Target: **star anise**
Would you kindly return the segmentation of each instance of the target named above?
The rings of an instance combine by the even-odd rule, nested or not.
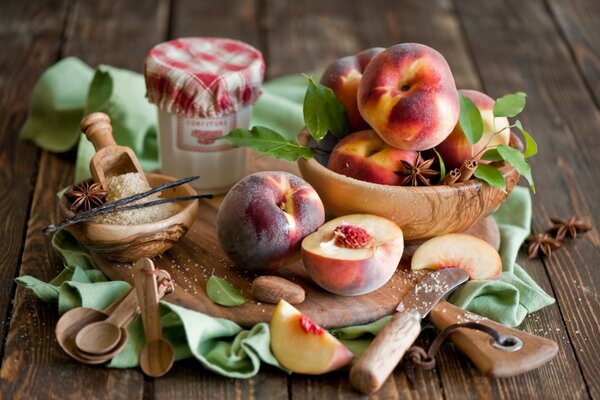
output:
[[[553,233],[556,239],[561,240],[566,236],[570,236],[572,238],[576,238],[577,233],[582,233],[591,230],[591,225],[584,221],[578,220],[576,216],[572,216],[565,220],[560,219],[556,218],[550,218],[553,225],[548,231],[549,233]]]
[[[528,251],[528,255],[530,259],[535,257],[541,253],[547,257],[551,256],[553,250],[556,250],[561,247],[561,243],[556,239],[546,233],[538,233],[528,237],[527,240],[529,244]]]
[[[404,178],[401,183],[402,186],[417,186],[421,184],[426,186],[430,186],[430,178],[439,174],[440,173],[430,168],[434,161],[434,157],[425,161],[421,158],[419,153],[418,153],[413,163],[411,163],[401,159],[402,166],[401,170],[394,172],[398,175]]]
[[[84,211],[84,212],[97,207],[105,203],[107,192],[102,187],[100,183],[91,183],[88,181],[84,181],[79,184],[73,186],[65,195],[69,201],[70,204],[69,209],[74,212]]]

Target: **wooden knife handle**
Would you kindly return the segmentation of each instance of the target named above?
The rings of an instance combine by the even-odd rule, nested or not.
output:
[[[482,374],[491,377],[506,377],[513,376],[530,371],[546,363],[558,353],[558,345],[554,341],[507,327],[483,317],[466,311],[447,302],[443,301],[436,305],[429,315],[429,319],[433,324],[440,331],[453,324],[465,322],[477,322],[497,330],[502,335],[517,338],[516,342],[522,341],[521,349],[509,351],[510,347],[502,349],[492,346],[493,339],[487,334],[473,329],[461,328],[450,335],[452,341],[476,366]]]
[[[350,384],[359,391],[366,394],[373,393],[379,389],[400,361],[405,353],[419,335],[421,328],[420,323],[421,319],[417,312],[397,312],[377,335],[374,340],[353,366],[350,372]]]

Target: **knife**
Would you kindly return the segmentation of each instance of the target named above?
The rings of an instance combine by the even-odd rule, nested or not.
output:
[[[354,388],[365,394],[373,393],[379,389],[400,361],[405,353],[418,337],[421,330],[420,322],[444,296],[468,279],[468,274],[465,270],[458,268],[449,268],[430,273],[420,280],[404,297],[396,309],[396,312],[353,366],[350,372],[350,382]]]

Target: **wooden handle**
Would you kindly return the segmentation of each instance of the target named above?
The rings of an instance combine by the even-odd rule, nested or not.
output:
[[[397,312],[378,334],[372,343],[354,365],[350,372],[350,382],[354,388],[365,394],[373,393],[379,389],[400,361],[407,350],[414,343],[420,332],[420,319],[417,313],[411,312]]]
[[[106,321],[118,327],[122,327],[132,320],[132,317],[136,315],[138,304],[137,297],[135,292],[132,288],[127,295],[109,315]]]
[[[147,343],[157,340],[162,339],[162,332],[160,322],[160,316],[158,302],[158,297],[156,275],[147,274],[145,271],[151,271],[155,270],[154,265],[150,259],[146,258],[142,258],[136,262],[134,267],[135,275],[134,275],[136,291],[139,302],[143,325]]]
[[[112,134],[112,128],[108,114],[97,112],[87,115],[82,121],[80,126],[81,130],[93,144],[96,151],[98,151],[104,147],[116,145],[115,141]]]
[[[430,314],[429,319],[437,329],[441,331],[450,325],[463,322],[476,322],[493,328],[503,335],[515,338],[522,343],[522,347],[515,351],[511,351],[493,346],[490,336],[483,332],[470,329],[460,329],[450,335],[453,343],[475,364],[482,374],[491,377],[506,377],[513,376],[530,371],[546,363],[558,353],[558,345],[554,341],[507,327],[442,301],[436,305]]]

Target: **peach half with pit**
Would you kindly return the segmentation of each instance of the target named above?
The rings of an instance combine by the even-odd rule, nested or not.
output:
[[[357,92],[364,70],[373,57],[383,51],[385,48],[375,47],[363,51],[355,55],[343,57],[335,61],[326,68],[321,78],[320,83],[332,89],[334,93],[346,110],[349,126],[351,132],[367,129],[368,125],[362,117],[358,109],[357,100]]]
[[[467,271],[471,280],[478,280],[495,279],[499,277],[502,271],[502,262],[499,254],[496,249],[485,241],[476,237],[470,235],[458,233],[453,233],[440,236],[430,239],[422,244],[415,252],[411,261],[411,270],[417,270],[428,269],[437,270],[447,268],[461,268]]]
[[[509,120],[505,117],[494,118],[493,111],[495,100],[483,93],[475,90],[459,90],[459,93],[470,99],[480,111],[483,123],[483,134],[480,140],[472,146],[464,134],[460,124],[457,124],[448,137],[435,148],[440,153],[448,170],[455,168],[460,168],[463,163],[479,153],[486,147],[491,147],[503,144],[508,145],[510,138]],[[482,154],[479,154],[475,159],[479,160]],[[501,133],[495,135],[496,131]]]
[[[388,145],[372,130],[355,132],[343,138],[332,151],[327,166],[330,170],[355,179],[379,184],[392,185],[399,185],[403,178],[395,172],[402,169],[402,161],[413,164],[418,156],[418,152],[397,149]]]
[[[339,295],[350,296],[365,294],[374,291],[387,283],[394,273],[400,261],[404,247],[403,231],[393,222],[385,218],[368,214],[353,214],[334,219],[324,224],[315,232],[304,239],[302,243],[302,259],[307,272],[311,279],[325,290]]]
[[[293,372],[314,375],[326,373],[340,368],[348,364],[353,358],[353,354],[340,342],[332,335],[284,300],[280,300],[275,310],[270,323],[270,342],[271,350],[281,366]]]
[[[391,47],[376,55],[365,68],[357,93],[357,103],[361,115],[386,143],[394,147],[405,150],[420,151],[432,148],[442,142],[450,133],[458,121],[460,108],[458,94],[453,76],[446,60],[441,54],[432,48],[421,44],[411,43],[403,43]]]
[[[239,181],[225,196],[217,214],[217,234],[219,242],[224,252],[238,267],[257,272],[274,272],[298,259],[301,242],[307,235],[315,231],[324,221],[324,207],[317,193],[312,186],[300,178],[290,173],[281,171],[266,171],[252,174]]]

